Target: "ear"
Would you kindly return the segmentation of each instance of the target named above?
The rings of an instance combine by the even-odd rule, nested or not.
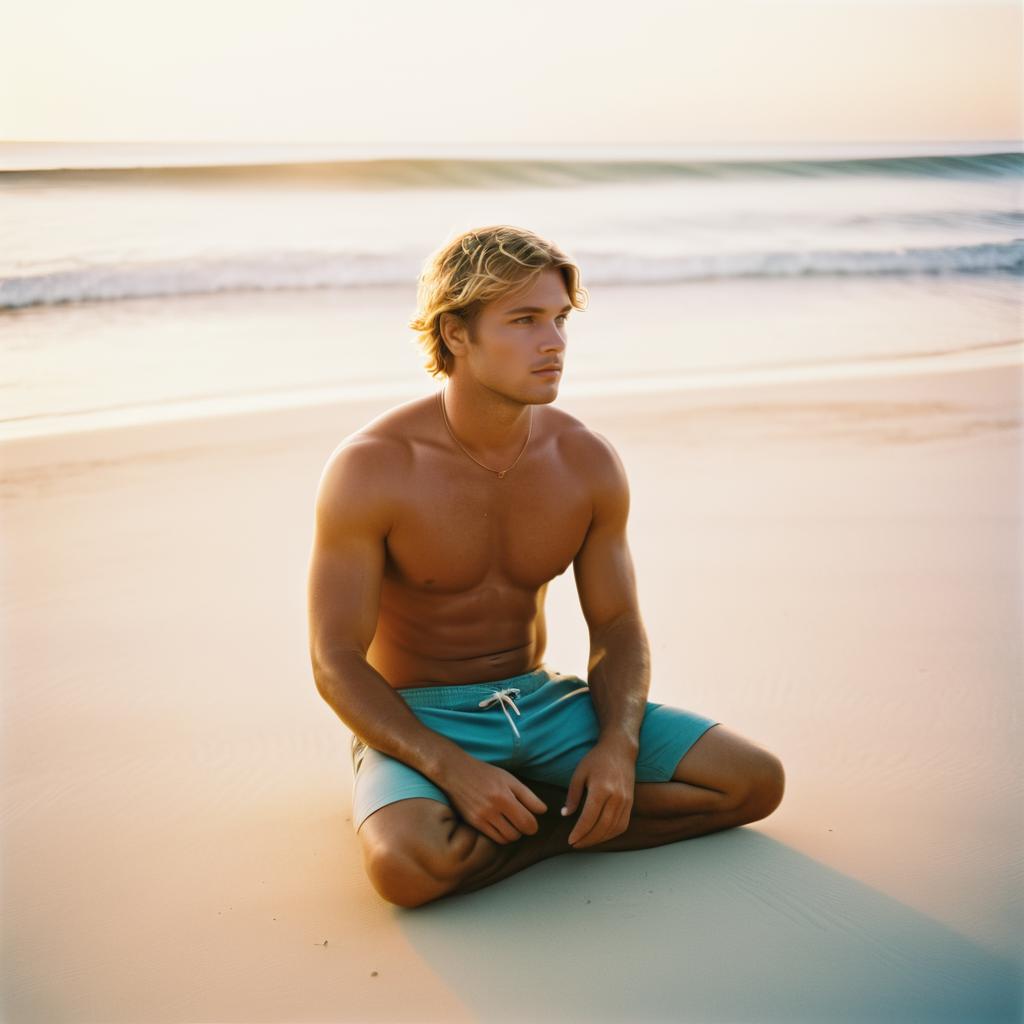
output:
[[[441,316],[439,324],[440,331],[445,344],[453,356],[463,355],[470,342],[470,334],[468,325],[464,318],[457,314],[445,311]]]

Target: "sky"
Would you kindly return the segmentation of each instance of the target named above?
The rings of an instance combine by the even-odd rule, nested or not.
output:
[[[854,0],[629,0],[613,7],[588,0],[512,0],[503,4],[466,0],[186,0],[37,0],[6,6],[0,53],[0,140],[199,142],[649,144],[973,140],[1022,138],[1022,6],[986,0],[969,3]]]

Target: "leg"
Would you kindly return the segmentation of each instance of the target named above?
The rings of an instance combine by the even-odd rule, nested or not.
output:
[[[566,791],[556,786],[526,779],[525,783],[548,805],[548,811],[538,817],[538,832],[507,844],[496,843],[463,821],[451,806],[431,798],[406,798],[380,808],[367,818],[358,831],[365,869],[376,890],[385,899],[402,907],[414,907],[446,895],[474,891],[511,875],[532,864],[570,849],[567,840],[575,819],[562,817],[559,813]]]
[[[525,777],[521,779],[548,804],[548,814],[538,817],[539,833],[504,846],[491,842],[463,822],[460,827],[478,838],[474,853],[477,859],[448,891],[469,892],[499,880],[541,859],[567,852],[609,852],[653,847],[746,824],[769,816],[781,802],[785,783],[784,769],[778,758],[719,723],[706,731],[681,758],[668,782],[636,782],[633,812],[626,832],[602,843],[576,850],[567,841],[577,816],[562,818],[559,814],[567,789]]]
[[[706,731],[678,762],[671,780],[664,782],[638,782],[635,787],[635,799],[630,823],[625,832],[602,843],[583,848],[583,852],[612,851],[648,848],[749,823],[767,817],[781,802],[785,784],[784,768],[778,758],[720,724]]]
[[[358,832],[367,873],[380,895],[399,906],[414,907],[447,895],[476,891],[544,859],[574,850],[567,841],[577,816],[562,818],[559,812],[567,792],[564,787],[522,778],[548,804],[548,812],[538,816],[538,832],[507,844],[497,844],[463,821],[451,806],[432,799],[404,799],[381,808],[368,817]],[[719,724],[706,731],[682,758],[668,782],[637,782],[633,813],[627,831],[607,841],[583,848],[582,852],[609,852],[653,847],[753,822],[769,815],[781,801],[785,775],[780,760]]]

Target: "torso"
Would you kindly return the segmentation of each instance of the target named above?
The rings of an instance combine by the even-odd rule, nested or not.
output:
[[[359,433],[391,440],[382,450],[403,452],[395,461],[394,519],[388,536],[377,629],[366,656],[368,662],[395,688],[486,682],[526,673],[542,665],[546,644],[544,601],[549,581],[569,568],[582,545],[592,518],[592,490],[587,477],[587,447],[595,438],[579,420],[549,405],[534,406],[532,438],[520,459],[504,479],[477,464],[451,440],[440,417],[434,396],[393,409]]]

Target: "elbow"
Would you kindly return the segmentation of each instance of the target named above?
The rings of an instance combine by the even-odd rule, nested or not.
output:
[[[328,696],[331,691],[333,679],[323,665],[314,662],[312,670],[313,677],[316,689],[319,695],[326,700],[330,700]]]
[[[316,689],[321,697],[325,697],[328,689],[329,683],[326,672],[314,665],[312,672]]]
[[[592,652],[601,651],[614,637],[617,641],[624,636],[628,637],[633,641],[639,640],[646,644],[646,632],[639,611],[635,609],[629,609],[603,623],[590,628],[590,644]]]
[[[347,662],[354,657],[365,661],[365,656],[357,650],[340,650],[336,649],[326,652],[313,647],[310,651],[312,672],[317,691],[325,698],[336,689],[337,682],[344,676]]]
[[[608,658],[618,659],[626,657],[650,666],[650,651],[645,629],[639,615],[633,612],[618,617],[600,629],[591,629],[588,663],[588,672],[592,672]]]

